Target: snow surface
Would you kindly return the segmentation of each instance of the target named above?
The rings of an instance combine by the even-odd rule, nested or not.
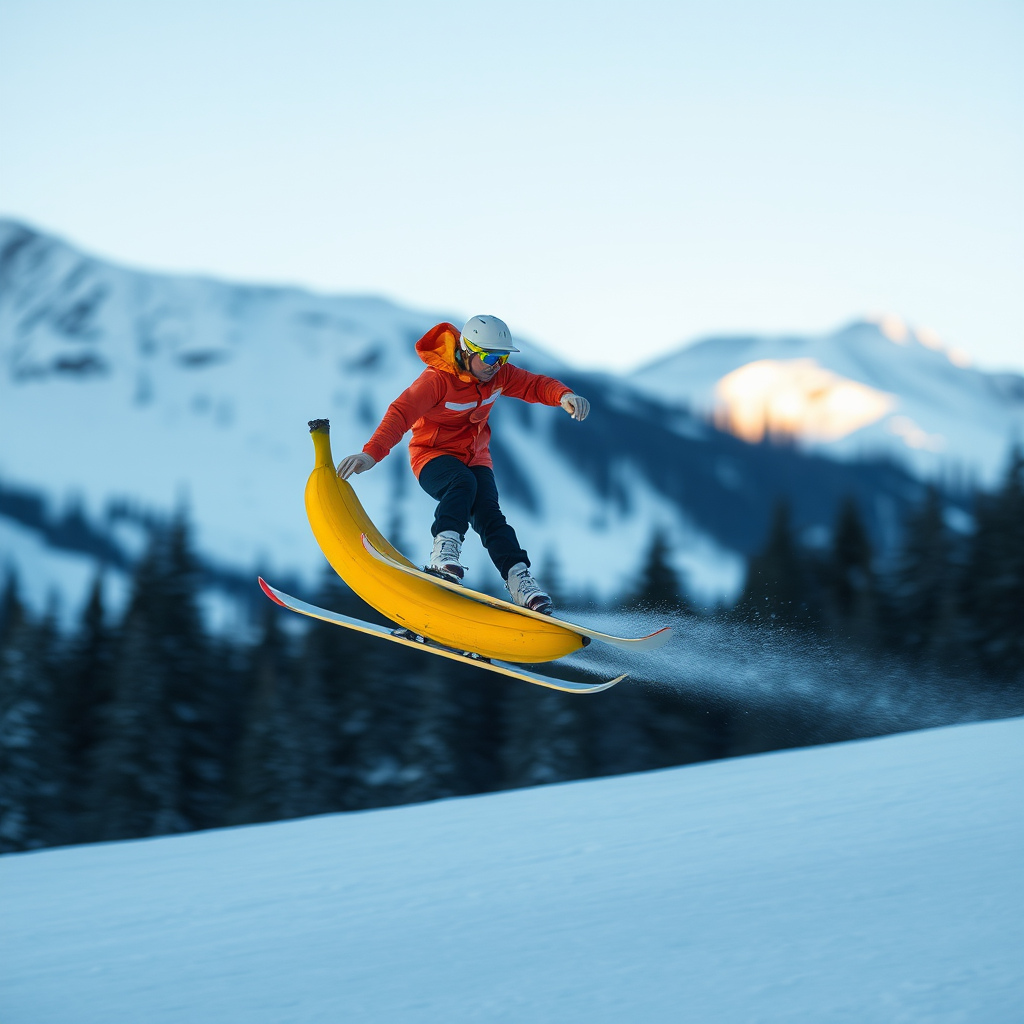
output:
[[[85,604],[97,574],[97,562],[89,556],[50,548],[38,534],[8,519],[0,518],[0,579],[13,572],[17,580],[19,597],[27,604],[37,610],[44,608],[55,613],[58,623],[66,630],[75,627],[81,609]],[[103,573],[105,611],[114,619],[122,613],[128,597],[128,581],[121,572],[108,568]]]
[[[1024,1019],[1024,720],[1014,719],[502,794],[183,836],[0,857],[0,1016],[6,1024],[374,1021],[695,1022],[967,1021],[1000,1024]]]

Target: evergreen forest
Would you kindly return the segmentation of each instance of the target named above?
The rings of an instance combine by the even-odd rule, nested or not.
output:
[[[321,623],[302,622],[266,601],[258,605],[259,627],[244,641],[208,632],[200,606],[200,581],[186,519],[152,527],[148,550],[133,568],[130,598],[116,622],[105,607],[102,576],[97,578],[77,628],[69,635],[56,627],[54,615],[33,616],[19,597],[18,579],[8,573],[0,602],[0,852],[147,836],[385,806],[668,766],[871,733],[868,726],[825,729],[803,710],[763,719],[699,686],[659,685],[659,679],[632,680],[590,699],[497,679],[487,673]],[[940,491],[932,489],[905,524],[899,551],[883,561],[874,553],[855,501],[844,502],[826,548],[801,545],[786,505],[777,506],[767,542],[750,562],[745,588],[733,608],[695,610],[672,567],[668,540],[656,533],[634,588],[620,599],[620,607],[655,611],[714,629],[827,651],[832,675],[841,676],[848,659],[903,668],[910,676],[999,695],[999,713],[1020,713],[1024,695],[1024,458],[1017,451],[998,489],[977,495],[970,529],[950,529]],[[331,574],[311,601],[364,619],[375,616]]]

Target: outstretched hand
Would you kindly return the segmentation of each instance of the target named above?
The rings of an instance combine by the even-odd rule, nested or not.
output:
[[[562,396],[560,404],[565,411],[571,415],[574,420],[581,421],[585,419],[588,415],[590,410],[590,404],[588,400],[576,394],[569,393]]]
[[[337,476],[343,480],[347,480],[353,473],[358,474],[370,469],[376,464],[376,460],[364,452],[360,452],[346,457],[339,462],[337,469]]]

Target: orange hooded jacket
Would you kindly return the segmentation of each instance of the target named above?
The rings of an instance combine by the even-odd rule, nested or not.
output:
[[[489,449],[490,430],[488,419],[495,400],[501,395],[556,407],[571,388],[552,378],[532,373],[506,362],[488,382],[482,383],[456,365],[455,354],[461,331],[451,323],[441,323],[430,329],[416,344],[416,352],[428,367],[390,406],[363,451],[379,463],[410,428],[413,432],[409,446],[410,462],[417,479],[426,462],[440,455],[452,455],[468,466],[493,466]]]

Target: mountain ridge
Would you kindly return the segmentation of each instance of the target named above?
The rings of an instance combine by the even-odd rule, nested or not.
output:
[[[423,370],[412,343],[442,317],[404,308],[383,298],[316,295],[293,287],[252,286],[135,271],[95,259],[50,236],[9,220],[0,222],[0,405],[0,481],[8,494],[35,496],[56,521],[55,506],[76,507],[84,521],[111,534],[118,509],[128,506],[166,515],[185,500],[195,524],[197,547],[208,561],[237,573],[299,576],[310,585],[325,563],[309,535],[300,496],[311,461],[306,420],[330,417],[335,458],[359,450],[391,400]],[[750,444],[616,375],[574,370],[529,341],[518,342],[525,367],[558,376],[592,400],[594,413],[582,426],[556,410],[509,402],[495,405],[493,453],[504,506],[539,568],[556,565],[568,588],[606,600],[624,592],[635,579],[655,529],[667,534],[675,566],[698,601],[731,600],[742,584],[746,558],[762,543],[774,502],[789,500],[797,528],[809,535],[826,535],[842,497],[856,495],[879,551],[893,548],[904,512],[923,494],[923,485],[888,457],[840,461],[787,444]],[[357,492],[374,521],[415,561],[425,557],[433,504],[410,477],[403,442],[385,463],[355,480]],[[473,539],[466,545],[473,586],[492,590],[498,582],[484,552]],[[24,576],[37,571],[9,544],[0,554]]]
[[[933,479],[955,473],[990,487],[1004,470],[1011,445],[1024,439],[1024,375],[1011,372],[986,372],[971,366],[965,354],[944,344],[934,332],[912,326],[891,315],[851,322],[833,332],[817,335],[721,335],[698,340],[634,371],[627,379],[641,391],[670,404],[680,404],[751,439],[771,426],[808,449],[841,459],[888,455],[905,463],[916,475]],[[744,402],[761,416],[739,418],[732,406]]]

